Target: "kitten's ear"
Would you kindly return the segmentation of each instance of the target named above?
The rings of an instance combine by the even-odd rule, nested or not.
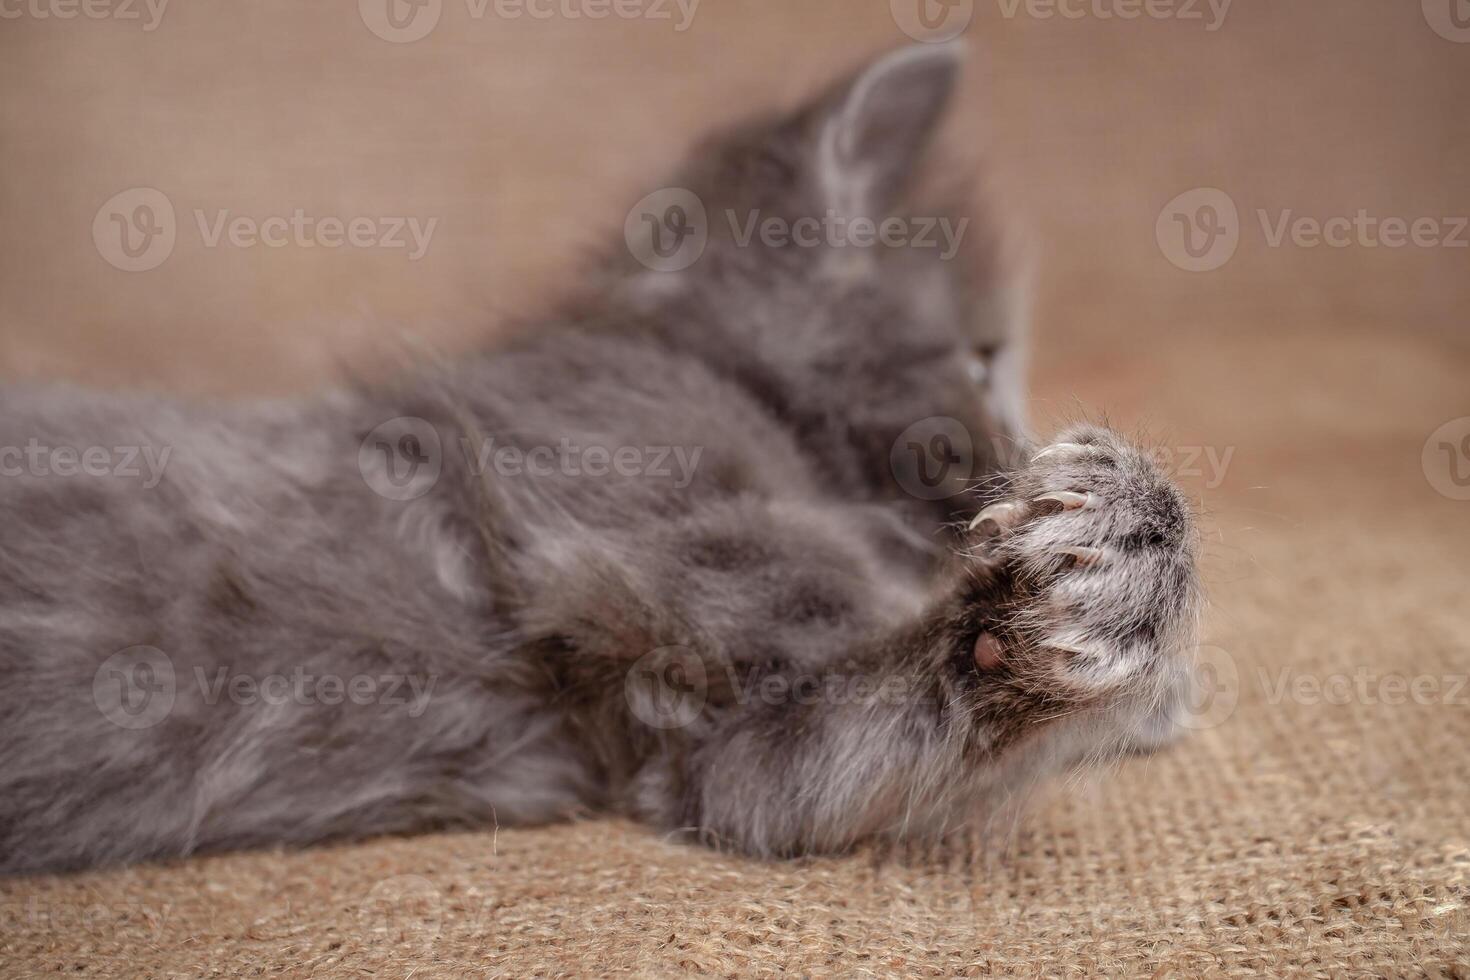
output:
[[[919,44],[885,54],[818,103],[815,115],[814,176],[827,204],[841,215],[875,217],[889,206],[917,164],[950,99],[964,59],[965,49],[959,41],[938,44]]]

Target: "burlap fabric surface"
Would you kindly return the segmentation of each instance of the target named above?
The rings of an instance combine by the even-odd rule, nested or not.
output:
[[[1158,442],[1202,511],[1211,602],[1202,649],[1210,692],[1191,737],[1171,751],[1053,789],[1017,831],[806,862],[764,864],[675,845],[620,821],[453,834],[0,882],[0,976],[737,975],[1470,975],[1470,574],[1470,464],[1452,421],[1470,416],[1470,250],[1272,244],[1258,216],[1448,216],[1470,214],[1465,94],[1470,47],[1434,32],[1419,4],[1366,1],[1235,7],[1216,31],[1182,19],[1043,18],[978,3],[967,35],[982,52],[959,112],[957,137],[988,131],[1000,180],[1034,227],[1041,259],[1034,377],[1039,427],[1098,412]],[[204,3],[175,9],[147,36],[107,22],[17,20],[1,26],[4,201],[0,347],[7,373],[224,393],[307,386],[426,309],[420,332],[452,349],[484,334],[484,307],[516,306],[531,287],[557,288],[566,247],[610,229],[693,130],[750,99],[790,97],[862,52],[903,40],[885,4],[709,4],[685,33],[637,21],[472,21],[450,4],[436,34],[407,46],[380,42],[342,5]],[[120,187],[157,185],[187,209],[445,215],[434,249],[417,265],[375,253],[209,250],[185,235],[164,267],[132,276],[101,265],[86,234],[97,206]],[[1190,274],[1172,264],[1155,220],[1172,197],[1197,186],[1223,189],[1240,209],[1240,246],[1218,270]]]
[[[1466,503],[1440,498],[1421,473],[1419,444],[1435,411],[1463,395],[1467,358],[1403,344],[1385,366],[1377,341],[1352,342],[1323,382],[1270,370],[1260,389],[1315,406],[1315,418],[1279,426],[1266,408],[1210,411],[1216,432],[1238,441],[1224,491],[1209,495],[1211,589],[1206,655],[1219,682],[1192,738],[1176,749],[1056,793],[1006,846],[968,838],[941,848],[867,852],[845,859],[771,865],[705,853],[616,821],[386,841],[293,854],[251,854],[1,885],[0,972],[123,975],[422,975],[640,972],[734,974],[777,969],[818,974],[1311,973],[1339,975],[1463,975],[1470,967],[1470,835],[1465,591]],[[1347,374],[1409,410],[1369,419]],[[1242,372],[1258,339],[1207,348],[1239,357]],[[1185,342],[1175,355],[1186,363],[1207,353]]]

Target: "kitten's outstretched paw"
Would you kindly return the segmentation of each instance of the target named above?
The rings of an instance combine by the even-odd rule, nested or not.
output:
[[[1176,679],[1182,655],[1193,643],[1197,605],[1194,530],[1185,498],[1145,455],[1110,430],[1087,426],[1068,430],[1059,441],[1036,452],[1028,465],[1012,477],[1005,500],[986,506],[971,524],[971,553],[992,571],[986,603],[993,608],[975,647],[975,663],[982,671],[1003,669],[1025,684],[1069,700],[1161,691]]]

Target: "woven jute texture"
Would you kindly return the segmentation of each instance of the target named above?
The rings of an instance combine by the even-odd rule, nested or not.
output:
[[[1420,445],[1464,389],[1470,358],[1446,350],[1337,335],[1333,371],[1301,377],[1290,362],[1257,366],[1255,389],[1316,406],[1285,421],[1266,406],[1221,401],[1204,413],[1219,458],[1234,445],[1221,489],[1203,491],[1212,607],[1204,638],[1212,701],[1200,701],[1196,732],[1176,748],[1094,779],[1058,786],[1016,833],[957,839],[942,847],[869,850],[847,858],[764,864],[666,842],[639,827],[611,821],[371,842],[291,854],[261,853],[202,858],[177,865],[0,883],[0,973],[136,976],[315,975],[747,974],[778,970],[819,975],[1309,974],[1470,976],[1470,691],[1466,684],[1468,503],[1435,492],[1421,464]],[[1263,336],[1169,344],[1183,362],[1250,369]],[[1213,404],[1221,385],[1199,375],[1174,409]],[[1375,406],[1411,406],[1371,418],[1357,398],[1370,385]],[[1079,366],[1103,355],[1073,348]]]

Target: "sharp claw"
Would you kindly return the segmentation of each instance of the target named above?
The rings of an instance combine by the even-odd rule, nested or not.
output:
[[[1093,495],[1085,493],[1080,493],[1069,491],[1057,491],[1035,497],[1034,502],[1051,501],[1060,504],[1063,510],[1076,510],[1087,506],[1093,499]]]
[[[1073,556],[1076,567],[1087,567],[1100,563],[1106,556],[1105,550],[1094,547],[1077,546],[1075,547],[1065,547],[1058,549],[1058,553]]]
[[[1006,501],[989,505],[976,515],[969,525],[969,529],[974,530],[987,520],[995,523],[997,527],[1003,530],[1011,526],[1019,520],[1023,512],[1023,505],[1016,501]]]
[[[1075,451],[1080,453],[1086,450],[1082,444],[1062,442],[1052,444],[1041,449],[1032,456],[1032,461],[1038,460],[1054,453]]]

